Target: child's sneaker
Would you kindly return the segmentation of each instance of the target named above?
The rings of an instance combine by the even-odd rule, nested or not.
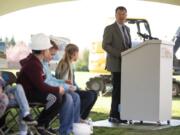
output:
[[[31,114],[29,114],[22,119],[29,125],[37,125],[37,121],[33,119],[33,118]]]

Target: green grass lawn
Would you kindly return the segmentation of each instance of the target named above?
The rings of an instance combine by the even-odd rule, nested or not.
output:
[[[94,128],[94,135],[179,135],[180,133],[180,126],[176,127],[175,127],[159,130],[154,131],[150,130],[139,130],[123,128]],[[93,108],[91,113],[90,116],[94,121],[99,120],[107,119],[110,107],[111,98],[109,97],[98,97],[98,99],[94,107]],[[178,119],[180,119],[180,97],[178,98],[173,98],[173,100],[172,105],[173,103],[172,112],[172,117]]]
[[[122,128],[96,128],[95,126],[94,130],[94,134],[92,135],[180,135],[180,126],[176,126],[178,127],[175,127],[159,130],[154,131],[150,130],[141,130]],[[107,119],[108,118],[109,110],[110,110],[111,98],[109,97],[98,97],[98,99],[91,112],[90,116],[93,120],[94,121]],[[91,77],[97,75],[94,73],[80,72],[76,72],[76,81],[81,87],[85,88],[85,82]],[[173,98],[172,105],[172,118],[180,119],[180,97],[175,97],[177,98]]]

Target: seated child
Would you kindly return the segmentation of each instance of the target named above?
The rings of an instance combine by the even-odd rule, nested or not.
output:
[[[14,86],[6,85],[6,83],[2,77],[0,72],[0,92],[2,96],[1,96],[5,105],[4,106],[3,111],[1,110],[0,112],[2,112],[2,118],[0,119],[1,123],[0,127],[2,127],[3,126],[5,122],[5,118],[4,117],[3,119],[3,115],[5,111],[8,106],[14,106],[18,105],[20,109],[20,119],[26,123],[27,124],[36,125],[37,123],[37,121],[35,121],[30,113],[30,108],[27,100],[24,91],[23,87],[19,84],[18,84]],[[19,125],[20,126],[20,135],[26,135],[27,133],[27,127],[26,129],[22,129],[21,127],[23,126]],[[4,116],[5,117],[6,117],[6,115]]]

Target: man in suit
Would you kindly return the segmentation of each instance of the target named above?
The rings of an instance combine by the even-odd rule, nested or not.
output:
[[[104,31],[103,37],[103,41],[102,45],[103,49],[107,52],[106,63],[106,69],[111,72],[112,76],[112,83],[113,87],[112,96],[111,108],[109,117],[109,121],[115,123],[127,123],[127,120],[122,120],[120,117],[120,111],[119,113],[120,107],[121,87],[121,52],[122,52],[130,48],[131,46],[131,42],[130,29],[124,24],[126,20],[127,16],[127,10],[125,7],[121,6],[120,6],[116,8],[115,12],[116,22],[106,27]]]

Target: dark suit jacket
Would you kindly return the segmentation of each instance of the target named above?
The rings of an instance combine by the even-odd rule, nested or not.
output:
[[[121,70],[121,52],[125,51],[126,50],[131,47],[131,41],[130,44],[128,47],[125,46],[123,37],[121,32],[116,22],[106,27],[104,31],[103,38],[102,46],[105,51],[107,52],[106,63],[106,67],[105,67],[108,71],[115,72],[120,72]],[[130,30],[126,25],[126,30],[129,36],[130,40],[131,40],[130,34]]]

